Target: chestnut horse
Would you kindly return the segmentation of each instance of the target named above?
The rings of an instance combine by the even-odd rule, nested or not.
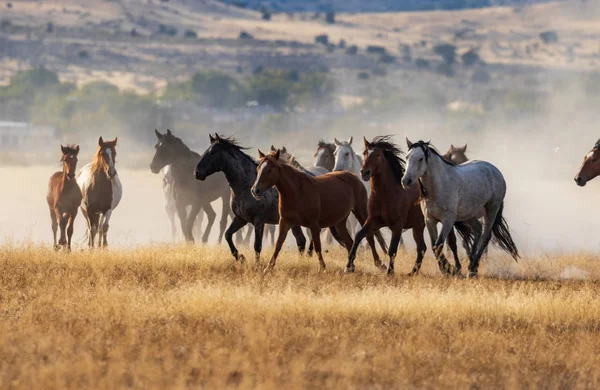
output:
[[[81,208],[83,214],[87,222],[87,234],[89,247],[94,247],[95,234],[99,234],[98,246],[107,246],[107,234],[112,211],[119,205],[122,195],[122,186],[115,167],[117,138],[112,141],[104,141],[101,136],[98,141],[98,148],[92,163],[85,165],[78,174],[77,181],[81,189],[83,197]]]
[[[279,193],[279,230],[274,253],[265,272],[275,267],[276,260],[290,228],[294,226],[302,226],[310,229],[313,242],[319,261],[321,270],[326,269],[321,250],[320,232],[322,228],[334,226],[348,252],[354,243],[347,230],[346,221],[351,211],[362,225],[367,220],[367,192],[360,180],[353,174],[346,172],[335,172],[316,177],[312,177],[290,166],[281,160],[279,150],[266,155],[259,150],[260,161],[257,170],[257,176],[251,191],[255,198],[260,199],[271,187],[275,186]],[[375,248],[373,233],[367,235],[367,239],[372,251],[375,264],[381,267],[381,262]]]
[[[600,175],[600,139],[598,139],[595,144],[591,151],[586,155],[578,173],[575,175],[574,179],[577,185],[581,187],[585,186],[587,183],[589,181]]]
[[[63,168],[62,172],[56,172],[50,178],[48,187],[47,200],[49,206],[51,219],[54,242],[54,248],[58,250],[61,246],[70,252],[75,218],[82,200],[82,195],[81,190],[75,178],[75,174],[79,150],[79,145],[71,145],[61,146]],[[60,223],[60,238],[57,246],[57,228]]]
[[[419,204],[420,194],[417,185],[407,189],[402,188],[401,180],[404,173],[405,162],[401,157],[403,153],[398,146],[390,142],[390,136],[380,136],[375,138],[370,142],[364,138],[364,161],[360,170],[363,180],[370,180],[371,193],[368,206],[368,218],[363,226],[356,235],[353,248],[349,254],[346,272],[354,272],[354,261],[358,246],[365,236],[382,227],[391,228],[392,234],[389,250],[389,266],[387,270],[389,275],[394,274],[394,260],[403,230],[411,229],[416,244],[417,256],[411,275],[419,272],[427,248],[424,238],[425,220]],[[451,248],[457,260],[456,240]],[[445,264],[439,263],[442,272],[446,271]]]

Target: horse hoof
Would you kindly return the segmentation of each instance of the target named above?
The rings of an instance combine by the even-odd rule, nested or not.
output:
[[[469,271],[468,278],[471,279],[477,279],[478,277],[478,273],[473,271]]]
[[[413,270],[407,274],[407,276],[412,277],[412,276],[416,276],[418,275],[418,271],[414,270]]]
[[[391,268],[390,267],[387,271],[387,276],[389,277],[394,276],[394,270]]]
[[[384,264],[380,264],[378,267],[380,270],[384,272],[388,270],[387,266]]]
[[[353,266],[350,267],[348,266],[346,267],[344,272],[347,273],[354,273],[355,271],[355,267]]]
[[[241,263],[245,263],[245,259],[246,260],[244,255],[240,254],[238,257],[238,259]]]

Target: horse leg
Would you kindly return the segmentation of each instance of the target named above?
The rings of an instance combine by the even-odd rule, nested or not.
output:
[[[104,247],[108,246],[107,235],[107,233],[109,229],[109,222],[111,218],[112,214],[112,210],[110,209],[104,214],[104,218],[102,226],[102,238],[103,242],[102,243],[103,247]]]
[[[336,227],[335,228],[348,253],[349,254],[354,243],[354,241],[348,231],[346,221],[344,221],[334,226]],[[319,236],[320,238],[320,233]]]
[[[310,227],[311,234],[312,240],[314,244],[314,249],[317,255],[319,261],[320,267],[320,271],[325,271],[326,267],[322,254],[320,237],[321,229],[318,225],[315,225]],[[345,225],[346,221],[344,221],[344,228],[346,227]],[[347,230],[346,231],[346,235],[348,235]]]
[[[268,265],[263,272],[266,273],[273,269],[276,263],[277,258],[285,241],[287,234],[291,227],[284,219],[280,219],[279,224],[279,230],[274,252]],[[305,240],[303,236],[304,242],[305,246]],[[304,250],[302,249],[301,253]],[[299,246],[300,248],[300,243]]]
[[[387,272],[388,276],[394,275],[394,262],[397,251],[401,237],[402,233],[402,228],[398,228],[393,230],[392,231],[392,235],[389,248],[389,264]]]
[[[70,215],[68,220],[67,235],[67,248],[70,253],[71,251],[71,247],[72,237],[74,229],[74,223],[75,215]]]
[[[455,218],[445,218],[442,222],[442,228],[438,238],[437,237],[436,244],[433,249],[436,254],[436,258],[438,259],[438,265],[442,274],[449,275],[455,273],[454,268],[447,260],[443,252],[444,245],[450,232],[453,230],[453,227],[456,220]]]
[[[351,273],[355,271],[355,267],[354,262],[356,255],[357,249],[361,242],[368,234],[372,232],[373,226],[372,220],[369,217],[355,236],[354,242],[348,255],[348,259],[345,270],[346,273]]]
[[[443,253],[443,243],[442,236],[445,240],[445,236],[443,234],[438,235],[437,226],[437,222],[428,218],[426,220],[426,224],[432,243],[434,254],[438,262],[438,265],[442,273],[447,275],[450,274],[451,266],[446,259]],[[452,228],[452,224],[444,223],[442,229],[442,234],[446,227],[446,237],[449,231],[448,227]]]
[[[58,227],[57,216],[53,209],[50,209],[51,222],[53,235],[53,245],[55,250],[58,249],[57,242],[57,231]]]
[[[495,206],[485,205],[485,212],[486,210],[484,221],[483,231],[473,249],[469,266],[469,278],[473,278],[477,277],[480,258],[487,247],[491,238],[493,226],[499,210],[499,206]]]
[[[89,214],[90,228],[89,241],[89,245],[92,249],[94,247],[94,243],[96,236],[97,232],[98,234],[99,215],[98,213],[94,213],[90,215]]]
[[[447,240],[448,246],[452,252],[454,259],[455,265],[455,269],[454,271],[456,275],[460,275],[462,267],[458,256],[457,244],[457,240],[456,235],[454,231],[454,229],[452,229],[449,234]]]
[[[412,230],[413,238],[416,244],[417,248],[417,257],[413,269],[409,275],[409,276],[418,274],[420,270],[425,253],[427,249],[425,242],[424,235],[424,225],[419,227],[414,227]]]
[[[243,261],[244,257],[238,253],[238,251],[234,244],[233,239],[233,235],[247,224],[247,221],[235,216],[232,222],[228,228],[225,233],[225,239],[229,246],[231,252],[235,259]]]
[[[97,230],[98,236],[98,248],[103,248],[104,246],[104,226],[106,217],[106,213],[102,213],[99,217],[99,221]]]
[[[227,225],[228,218],[231,213],[232,215],[231,208],[229,190],[226,196],[221,197],[222,205],[222,211],[219,228],[218,244],[221,244]]]
[[[276,226],[274,225],[268,225],[267,230],[268,228],[268,233],[270,234],[271,246],[274,246],[275,242],[275,238]]]
[[[182,233],[186,241],[189,242],[193,243],[193,236],[187,229],[187,207],[184,205],[178,204],[177,207],[177,214],[179,218],[181,227]]]
[[[202,233],[202,227],[204,215],[204,208],[202,205],[195,219],[192,230],[192,235],[195,237],[200,237]]]
[[[243,244],[247,246],[249,245],[252,234],[252,229],[249,227],[247,230],[246,235],[243,242],[245,243]]]
[[[62,248],[66,247],[67,243],[66,234],[66,230],[68,221],[68,217],[64,215],[62,215],[61,214],[59,223],[60,227],[60,231],[59,246],[64,247]]]
[[[207,214],[208,222],[202,238],[202,243],[207,243],[209,239],[209,236],[216,218],[216,214],[214,210],[211,205],[208,202],[204,207],[205,213]],[[194,211],[194,209],[192,209],[192,214]]]
[[[307,254],[308,257],[312,257],[313,252],[314,248],[314,242],[311,234],[310,229],[306,228],[305,231],[307,236],[310,237],[310,241],[308,249]]]
[[[296,240],[297,246],[300,253],[301,254],[303,254],[305,250],[306,244],[306,239],[303,233],[301,227],[297,226],[293,226],[291,229],[292,233],[294,236]]]
[[[264,231],[264,225],[265,225],[263,221],[261,221],[254,224],[254,247],[256,264],[260,262],[260,254],[262,250],[262,243]]]

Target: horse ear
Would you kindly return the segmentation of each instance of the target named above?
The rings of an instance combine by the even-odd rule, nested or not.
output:
[[[163,135],[156,129],[155,130],[155,134],[156,136],[159,140],[162,139]]]
[[[282,153],[286,154],[287,152],[287,151],[286,147],[283,146],[281,150]]]
[[[280,155],[280,150],[277,150],[275,153],[274,157],[277,161],[279,159]]]
[[[172,136],[172,131],[171,133],[170,129],[167,129],[167,136]]]
[[[215,133],[215,138],[217,142],[220,142],[221,140],[221,138],[218,133]]]
[[[408,149],[411,149],[413,144],[406,136],[406,142]]]
[[[348,141],[348,145],[350,146],[351,145],[353,140],[353,136],[351,136]]]
[[[80,146],[79,145],[75,145],[74,150],[75,150],[75,154],[78,154],[80,150]]]
[[[277,149],[273,146],[275,145],[271,145],[270,147],[270,151],[275,152]]]
[[[216,139],[215,141],[215,137],[214,139],[213,137],[209,132],[209,139],[211,144],[215,143]]]
[[[61,152],[64,153],[65,153],[65,148],[61,143]]]
[[[450,150],[452,151],[456,150],[455,146],[452,144],[450,146]]]
[[[367,139],[365,139],[367,138],[363,136],[363,139],[365,148],[368,148],[370,144],[369,143]]]
[[[102,146],[104,142],[103,139],[102,135],[101,137],[100,135],[98,142],[99,146]]]
[[[114,142],[113,140],[114,146],[116,146],[118,141],[118,137],[115,137]]]
[[[467,145],[466,143],[462,149],[463,154],[465,151],[466,153]]]
[[[262,150],[258,149],[258,154],[260,159],[263,159],[265,156],[266,155],[262,152],[260,151]]]
[[[340,145],[340,141],[338,141],[338,139],[334,137],[334,142],[336,146],[339,146]]]
[[[431,142],[431,139],[430,139],[426,142],[426,146],[427,144],[429,146]]]

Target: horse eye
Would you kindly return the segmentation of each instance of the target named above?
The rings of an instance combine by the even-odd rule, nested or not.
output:
[[[422,156],[419,160],[419,162],[423,161],[423,160]]]
[[[592,161],[593,162],[597,161],[597,158],[593,158]]]

